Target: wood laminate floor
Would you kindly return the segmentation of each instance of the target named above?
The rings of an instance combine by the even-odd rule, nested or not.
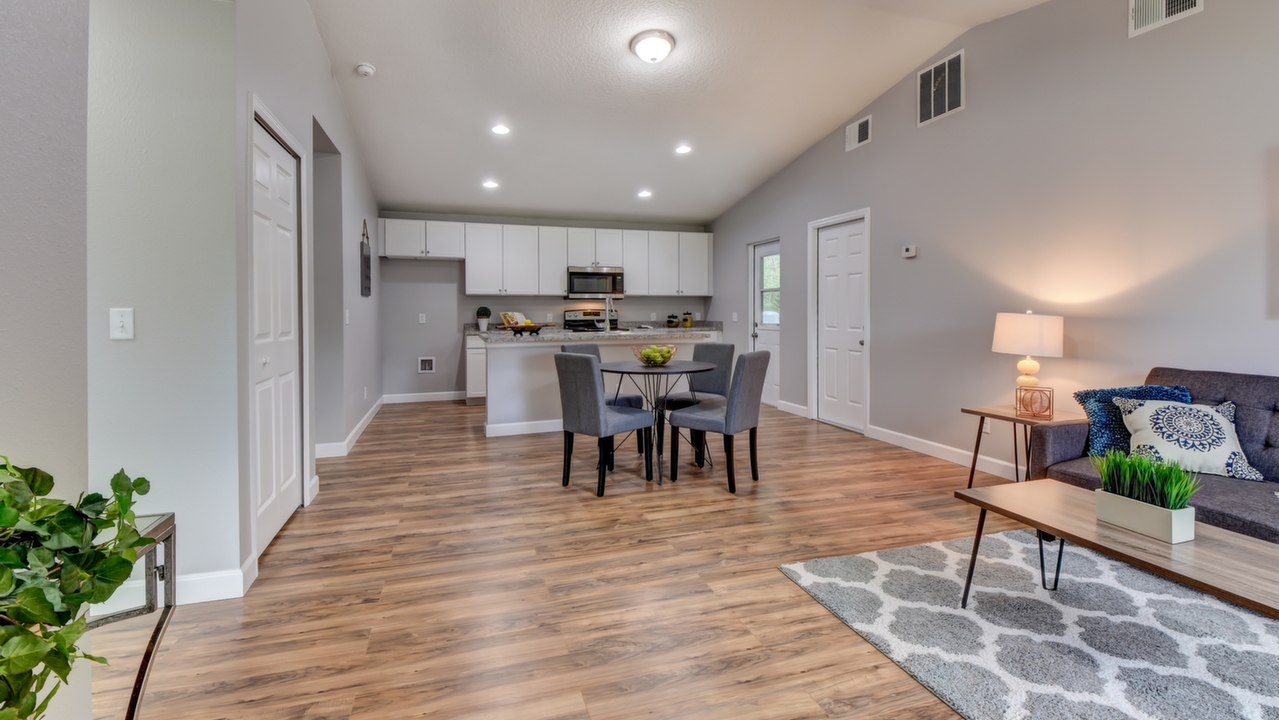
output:
[[[965,468],[765,407],[760,432],[761,481],[750,482],[745,443],[739,449],[738,495],[726,492],[720,438],[712,435],[713,469],[684,465],[677,484],[644,483],[632,440],[620,452],[604,498],[594,497],[594,442],[580,438],[571,487],[560,487],[560,433],[485,439],[483,408],[450,403],[385,405],[347,458],[320,461],[321,492],[313,506],[298,511],[260,560],[260,575],[245,598],[179,607],[163,645],[141,716],[147,720],[239,718],[327,720],[415,718],[621,719],[640,718],[953,718],[956,714],[777,571],[778,564],[970,535],[978,510],[951,496],[967,480]],[[122,718],[132,674],[153,618],[143,617],[93,632],[93,652],[113,659],[111,667],[94,669],[95,719]],[[988,533],[1015,526],[992,515]]]

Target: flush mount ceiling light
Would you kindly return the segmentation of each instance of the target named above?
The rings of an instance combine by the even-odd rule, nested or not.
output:
[[[680,144],[675,150],[676,153],[681,154],[685,154],[690,153],[692,149],[690,145],[684,144]]]
[[[648,190],[642,190],[638,193],[638,197],[643,198],[648,198],[652,196],[652,192]]]
[[[495,181],[490,179],[483,182],[482,185],[484,188],[491,189],[495,189],[499,187],[499,184]]]
[[[497,124],[491,128],[492,132],[499,135],[504,135],[510,133],[510,128],[502,124]]]
[[[670,33],[660,30],[648,30],[635,35],[630,44],[631,51],[644,61],[650,63],[658,63],[665,59],[672,50],[676,41]]]
[[[354,70],[360,77],[371,77],[376,71],[376,67],[369,63],[361,63],[356,65]]]

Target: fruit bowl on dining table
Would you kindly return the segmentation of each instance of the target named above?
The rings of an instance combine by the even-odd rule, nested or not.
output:
[[[677,347],[673,345],[650,345],[640,346],[632,346],[632,350],[637,360],[647,366],[660,366],[664,365],[672,359],[676,352]]]

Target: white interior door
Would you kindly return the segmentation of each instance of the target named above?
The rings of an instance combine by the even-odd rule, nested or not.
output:
[[[858,219],[851,222],[820,229],[818,236],[818,419],[859,431],[864,431],[866,422],[865,352],[867,239],[865,219]]]
[[[256,551],[263,551],[302,501],[301,460],[301,399],[299,309],[298,160],[261,126],[253,124],[253,168],[252,299],[253,345],[252,353],[253,391],[251,404],[253,469],[256,495]]]
[[[780,240],[752,246],[753,282],[753,317],[752,350],[765,350],[770,352],[771,358],[767,369],[762,396],[762,403],[776,407],[779,401],[780,389],[779,381],[780,349]]]

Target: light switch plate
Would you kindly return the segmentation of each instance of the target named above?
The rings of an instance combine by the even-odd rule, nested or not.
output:
[[[425,324],[426,320],[426,315],[423,313],[418,315],[418,323],[421,324]]]
[[[738,322],[738,313],[733,311],[732,316],[732,321],[734,322]]]
[[[134,339],[134,312],[133,308],[111,308],[109,312],[110,326],[110,339],[115,340],[130,340]]]
[[[917,255],[917,246],[913,245],[905,245],[901,247],[902,258],[915,258]]]

